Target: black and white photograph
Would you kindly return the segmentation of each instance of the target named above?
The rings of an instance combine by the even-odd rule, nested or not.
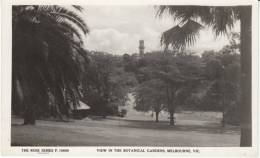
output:
[[[253,46],[253,5],[199,5],[195,4],[188,5],[161,4],[133,5],[97,5],[93,4],[67,5],[51,4],[11,5],[11,62],[10,117],[10,147],[133,147],[133,151],[127,152],[160,152],[193,153],[199,152],[200,147],[256,147],[254,142],[259,141],[252,136],[258,128],[254,119],[254,107],[252,99],[252,76],[253,66],[252,61],[256,51]],[[150,151],[141,147],[155,147]],[[170,147],[173,151],[167,150],[159,147]],[[105,148],[96,152],[107,152]]]

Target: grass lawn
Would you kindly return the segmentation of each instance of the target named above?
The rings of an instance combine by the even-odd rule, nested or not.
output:
[[[137,115],[132,115],[125,118],[111,117],[104,119],[94,119],[74,120],[71,122],[60,122],[37,120],[37,124],[34,126],[25,126],[21,125],[24,120],[17,118],[12,118],[11,139],[12,145],[39,146],[173,146],[210,147],[223,147],[232,146],[234,147],[239,146],[240,133],[238,127],[229,126],[222,128],[216,115],[201,113],[191,113],[180,113],[176,115],[176,126],[171,128],[168,124],[167,118],[161,118],[161,122],[157,123],[152,120],[151,116],[147,114]],[[138,116],[143,118],[138,119]]]

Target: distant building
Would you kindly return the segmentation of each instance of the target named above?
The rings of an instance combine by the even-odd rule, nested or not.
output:
[[[144,44],[144,40],[139,40],[139,56],[142,57],[144,56],[144,52],[145,48]]]
[[[90,108],[90,106],[89,106],[83,102],[81,101],[79,101],[79,104],[75,107],[72,106],[73,117],[76,119],[82,119],[88,116]]]

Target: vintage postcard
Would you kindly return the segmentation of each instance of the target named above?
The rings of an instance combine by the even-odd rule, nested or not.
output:
[[[254,0],[189,1],[185,0],[138,0],[131,1],[107,0],[61,0],[57,1],[45,0],[3,0],[1,8],[1,46],[2,56],[1,78],[2,82],[1,95],[1,151],[3,155],[23,156],[27,155],[74,156],[187,156],[196,157],[202,156],[227,157],[257,157],[259,150],[259,124],[258,89],[259,85],[258,12],[258,2]]]

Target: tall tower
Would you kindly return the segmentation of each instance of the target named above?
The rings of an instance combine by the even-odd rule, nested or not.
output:
[[[143,57],[144,53],[144,48],[145,50],[144,44],[144,40],[139,40],[139,53],[140,57]]]

